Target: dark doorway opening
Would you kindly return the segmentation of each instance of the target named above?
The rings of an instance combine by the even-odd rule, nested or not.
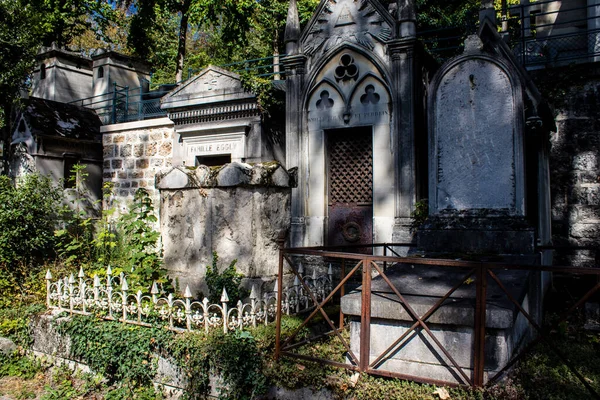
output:
[[[210,166],[208,167],[216,166],[220,166],[231,162],[231,154],[222,155],[200,156],[196,156],[196,166],[201,165]]]
[[[328,209],[327,246],[369,244],[373,244],[373,161],[372,126],[342,129],[326,130]],[[356,252],[367,253],[372,253],[371,248],[356,248]]]

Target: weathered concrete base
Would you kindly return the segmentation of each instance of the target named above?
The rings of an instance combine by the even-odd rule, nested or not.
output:
[[[211,264],[213,250],[220,256],[219,267],[224,269],[234,258],[238,260],[235,268],[246,277],[252,279],[274,280],[278,270],[278,240],[288,232],[290,227],[290,201],[289,176],[283,168],[275,163],[266,166],[231,163],[219,169],[212,169],[202,166],[194,169],[174,168],[159,176],[156,183],[160,191],[160,217],[165,266],[172,278],[177,278],[183,291],[187,284],[194,295],[201,291],[206,295],[208,290],[204,282],[206,266]]]
[[[469,378],[473,378],[473,368],[475,281],[464,284],[435,312],[426,321],[435,338],[439,341]],[[488,282],[488,300],[486,314],[485,361],[485,381],[507,364],[515,350],[527,339],[528,324],[524,316],[516,311],[516,307],[510,303],[506,296],[495,283]],[[433,379],[460,384],[466,382],[457,369],[427,333],[421,329],[417,329],[387,355],[376,368],[426,379]],[[437,267],[425,268],[399,264],[389,268],[386,274],[416,313],[421,317],[456,284],[465,278],[466,271]],[[372,282],[371,324],[370,329],[370,362],[374,361],[405,332],[413,325],[414,321],[382,277],[375,277]],[[359,355],[360,344],[361,286],[358,289],[343,297],[341,303],[343,313],[351,318],[350,328],[351,334],[350,340],[351,348],[355,355]],[[533,305],[526,293],[528,285],[528,273],[521,271],[497,271],[498,276],[514,298],[519,299],[523,308],[528,312]]]
[[[393,229],[392,240],[393,243],[411,243],[415,242],[414,234],[411,230],[412,218],[395,218]],[[410,253],[413,248],[409,247],[397,247],[393,249],[398,255],[402,256],[406,256]]]

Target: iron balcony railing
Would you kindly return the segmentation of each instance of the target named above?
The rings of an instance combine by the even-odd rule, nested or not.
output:
[[[161,117],[167,116],[166,111],[162,110],[160,106],[160,99],[172,89],[176,85],[162,85],[156,90],[149,91],[142,85],[138,87],[132,88],[120,86],[114,83],[112,91],[106,94],[85,98],[70,103],[88,108],[94,109],[104,125],[111,124],[128,122]]]
[[[593,62],[600,61],[600,5],[578,5],[576,1],[552,0],[534,2],[510,6],[506,5],[498,11],[499,31],[508,43],[520,63],[529,69],[559,66],[572,63]],[[418,29],[417,35],[428,51],[442,62],[460,53],[465,37],[476,32],[476,16],[471,16],[464,25],[442,27],[434,29]]]
[[[575,62],[591,62],[600,61],[600,6],[592,4],[577,6],[575,1],[541,1],[532,3],[510,6],[502,11],[502,32],[507,35],[509,43],[520,62],[527,67],[534,68],[563,65]]]
[[[105,94],[89,97],[71,102],[73,104],[88,108],[94,109],[104,125],[128,122],[163,117],[168,113],[160,108],[160,99],[176,86],[190,79],[201,70],[188,69],[187,79],[177,84],[166,84],[158,86],[156,90],[149,90],[150,84],[149,82],[133,88],[121,86],[113,83],[112,91]],[[284,55],[253,59],[226,64],[220,66],[237,73],[247,72],[255,76],[273,79],[275,81],[283,79],[285,74],[281,66],[280,60]]]
[[[281,59],[287,55],[285,53],[280,55],[251,59],[219,65],[221,67],[236,73],[252,73],[254,76],[271,78],[274,80],[280,80],[285,78],[285,71],[281,62]],[[189,79],[195,74],[201,71],[201,69],[193,69],[189,68],[187,79]]]

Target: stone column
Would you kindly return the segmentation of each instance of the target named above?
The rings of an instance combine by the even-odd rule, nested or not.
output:
[[[306,185],[306,176],[303,158],[302,132],[303,128],[302,109],[301,97],[304,80],[304,72],[305,57],[301,55],[286,56],[282,61],[286,72],[286,83],[287,87],[286,98],[286,168],[294,177],[295,184],[292,188],[291,207],[291,226],[289,246],[294,247],[300,247],[304,245],[305,231],[305,193],[303,189]]]
[[[415,133],[414,109],[415,105],[414,70],[414,50],[416,42],[414,21],[399,22],[399,34],[404,36],[391,42],[389,46],[392,60],[392,69],[394,89],[394,141],[393,146],[396,157],[395,164],[395,184],[396,188],[395,205],[395,223],[393,237],[393,242],[405,242],[413,240],[410,231],[410,216],[416,200]]]
[[[287,56],[282,61],[286,74],[286,83],[287,87],[286,98],[286,167],[293,178],[291,193],[291,221],[289,247],[303,247],[305,240],[305,204],[306,170],[303,141],[302,94],[304,81],[306,57],[300,53],[300,25],[297,4],[296,0],[290,0],[284,36]]]

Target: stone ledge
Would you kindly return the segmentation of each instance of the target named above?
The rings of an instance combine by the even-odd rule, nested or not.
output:
[[[156,173],[156,188],[163,190],[193,189],[198,188],[227,187],[252,186],[290,188],[290,174],[278,162],[263,163],[252,165],[244,163],[233,162],[220,167],[208,167],[203,165],[191,168],[187,167],[175,167],[163,172]]]
[[[387,276],[417,314],[421,317],[443,296],[466,275],[467,270],[430,266],[419,268],[406,264],[398,264],[388,268]],[[437,311],[432,314],[427,322],[436,324],[473,327],[476,282],[469,283],[465,283],[454,292]],[[401,304],[399,299],[382,277],[374,277],[372,283],[371,318],[404,321],[414,321]],[[486,320],[486,328],[505,329],[513,326],[516,309],[499,287],[494,283],[488,281]],[[497,275],[514,298],[522,301],[525,295],[528,280],[526,271],[496,271]],[[361,286],[341,299],[342,312],[347,315],[361,316],[362,295]]]
[[[102,134],[107,134],[125,131],[130,131],[147,128],[166,127],[174,127],[174,122],[170,119],[166,117],[161,117],[163,118],[158,118],[138,121],[106,125],[99,127]]]

